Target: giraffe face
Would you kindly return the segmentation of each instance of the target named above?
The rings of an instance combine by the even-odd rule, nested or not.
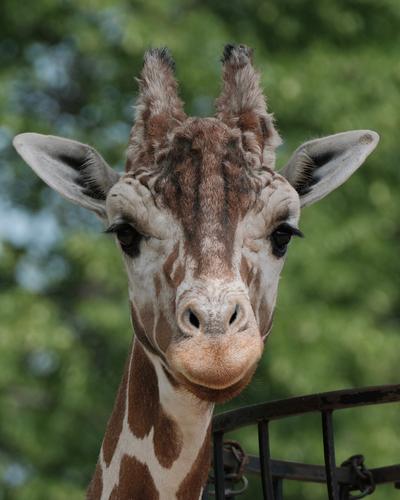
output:
[[[111,231],[115,233],[123,254],[128,275],[133,324],[137,335],[145,346],[161,358],[168,373],[185,387],[204,399],[221,400],[236,394],[248,383],[261,356],[265,339],[270,331],[279,277],[284,261],[287,245],[292,235],[299,234],[297,227],[300,209],[299,195],[283,177],[267,168],[251,170],[239,136],[216,119],[191,119],[175,132],[169,146],[159,158],[157,167],[150,176],[146,171],[125,174],[109,192],[106,206]]]
[[[108,232],[115,232],[124,257],[129,280],[132,319],[136,335],[147,350],[160,358],[171,382],[179,384],[205,400],[220,401],[238,394],[251,378],[263,350],[263,342],[270,331],[279,277],[291,235],[301,235],[297,227],[300,207],[314,203],[345,182],[375,148],[379,139],[378,134],[370,130],[350,131],[307,142],[298,148],[280,173],[274,172],[275,150],[280,141],[260,86],[259,76],[252,64],[252,52],[248,47],[227,45],[223,53],[223,82],[221,94],[216,102],[216,118],[187,118],[178,95],[173,60],[166,49],[150,50],[146,55],[140,79],[136,121],[131,133],[125,174],[121,178],[92,147],[71,140],[28,133],[17,136],[13,143],[20,154],[45,182],[68,199],[94,212],[109,224]]]

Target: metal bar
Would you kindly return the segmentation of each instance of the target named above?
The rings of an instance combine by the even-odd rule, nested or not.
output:
[[[213,430],[227,432],[244,426],[253,424],[257,421],[264,419],[269,421],[286,417],[303,414],[311,412],[332,410],[378,404],[396,402],[400,401],[400,384],[384,386],[342,390],[304,396],[269,402],[249,406],[236,410],[225,412],[215,416],[213,420]]]
[[[223,451],[223,438],[224,434],[221,432],[215,432],[213,435],[213,451],[215,479],[215,494],[216,500],[225,500],[225,487],[224,474]]]
[[[338,484],[336,474],[335,452],[334,441],[332,411],[324,411],[322,414],[322,427],[323,437],[324,453],[326,476],[326,480],[329,500],[340,500],[339,497]]]
[[[259,442],[260,462],[261,478],[263,493],[263,498],[266,500],[274,500],[273,486],[272,481],[272,476],[270,466],[270,459],[269,436],[269,422],[264,420],[258,423],[258,436]]]
[[[344,492],[347,485],[352,489],[359,479],[355,470],[348,466],[336,467],[332,411],[341,409],[396,402],[400,402],[400,384],[396,385],[361,388],[323,393],[255,405],[228,412],[215,416],[213,420],[215,493],[217,500],[223,500],[225,496],[224,457],[228,466],[231,459],[224,454],[223,445],[223,436],[225,432],[258,422],[260,457],[248,456],[244,469],[246,473],[261,474],[263,493],[263,498],[267,500],[282,500],[282,480],[306,481],[327,484],[329,500],[340,500],[339,485]],[[317,411],[321,412],[324,450],[325,466],[275,460],[270,459],[268,426],[270,421],[287,417]],[[400,464],[369,469],[375,484],[390,483],[400,486]],[[211,492],[204,490],[203,500],[207,499]]]
[[[273,480],[273,488],[275,500],[283,500],[283,480],[280,478],[276,478],[274,479]]]
[[[271,459],[270,464],[272,477],[287,480],[310,482],[323,484],[326,483],[326,471],[325,466]],[[372,475],[375,484],[393,483],[400,480],[400,464],[369,469]],[[336,467],[336,476],[339,484],[355,484],[357,477],[353,471],[347,467]],[[260,458],[253,455],[247,455],[248,461],[244,469],[246,474],[253,474],[257,475],[261,474]],[[229,464],[231,459],[229,455],[224,455],[224,463]]]

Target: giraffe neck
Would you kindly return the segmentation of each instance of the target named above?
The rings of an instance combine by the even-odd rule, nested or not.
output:
[[[198,499],[207,476],[209,463],[210,427],[213,408],[212,404],[202,401],[169,379],[164,370],[158,357],[148,353],[136,339],[128,360],[112,414],[107,427],[95,473],[87,493],[87,500],[169,500],[173,499],[186,500]]]

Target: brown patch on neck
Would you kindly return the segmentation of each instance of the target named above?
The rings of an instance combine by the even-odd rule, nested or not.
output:
[[[95,472],[90,483],[86,493],[86,500],[100,500],[102,492],[103,487],[102,478],[102,472],[100,464],[99,465],[99,461],[96,466]]]
[[[128,399],[129,397],[128,420],[129,426],[134,435],[141,439],[148,435],[153,427],[154,433],[153,442],[156,456],[160,463],[163,467],[170,468],[174,462],[179,457],[182,447],[182,435],[175,421],[168,415],[164,411],[160,403],[157,375],[153,365],[140,344],[135,342],[133,351],[129,381]]]
[[[183,441],[182,434],[175,421],[172,420],[165,412],[161,410],[158,415],[157,421],[154,427],[154,433],[153,442],[155,454],[160,464],[166,468],[171,468],[173,464],[178,458],[182,449]]]
[[[153,444],[156,456],[160,464],[166,468],[170,468],[180,455],[182,447],[182,435],[176,423],[163,409],[160,403],[157,375],[153,366],[139,341],[134,341],[133,350],[126,364],[123,378],[119,388],[114,408],[108,424],[102,447],[102,452],[106,465],[109,466],[116,449],[122,430],[126,407],[126,396],[128,390],[128,424],[136,437],[143,438],[154,428]],[[102,492],[102,472],[98,463],[95,472],[87,491],[87,500],[99,500]],[[122,496],[121,484],[113,490],[111,497],[119,500],[126,499],[149,499],[158,498],[158,492],[156,496],[134,496],[130,495]],[[120,472],[120,482],[121,474],[125,477],[125,473]],[[130,465],[126,463],[126,468],[129,469]]]
[[[198,499],[205,484],[207,479],[210,462],[211,438],[210,440],[211,432],[211,423],[208,429],[202,446],[199,451],[198,455],[189,472],[180,485],[177,494],[177,500],[181,500]]]
[[[129,395],[128,422],[131,429],[135,436],[141,439],[148,435],[153,425],[153,415],[159,412],[159,397],[157,377],[155,370],[140,344],[135,341],[132,355],[131,368],[129,376]]]
[[[112,413],[108,423],[102,447],[103,452],[103,456],[107,466],[109,466],[116,448],[122,429],[126,406],[126,393],[128,376],[129,366],[129,358],[125,365],[124,374],[119,388]]]
[[[115,486],[108,500],[158,500],[160,496],[147,465],[142,463],[135,458],[125,455],[122,459],[119,474],[119,480],[118,485]]]

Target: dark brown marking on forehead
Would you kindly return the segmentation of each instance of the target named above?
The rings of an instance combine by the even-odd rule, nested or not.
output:
[[[149,434],[152,428],[154,428],[154,435],[153,442],[156,456],[162,466],[170,468],[180,455],[182,447],[182,437],[175,421],[168,415],[164,411],[160,403],[157,375],[154,367],[140,344],[135,342],[132,359],[129,379],[135,382],[129,385],[129,394],[128,421],[130,429],[137,438],[142,439]]]
[[[117,486],[115,486],[110,496],[110,500],[159,500],[159,493],[155,485],[154,480],[147,465],[142,463],[135,458],[127,455],[122,458],[119,474],[119,481]]]
[[[109,466],[115,451],[120,435],[121,435],[126,406],[126,395],[129,366],[129,359],[125,365],[124,374],[117,395],[112,414],[108,423],[102,447],[104,460],[107,466]]]
[[[93,478],[92,479],[87,490],[86,496],[86,500],[100,500],[103,488],[102,477],[102,472],[101,467],[99,463],[97,463],[96,466]]]
[[[199,499],[201,491],[207,479],[210,462],[211,438],[210,440],[211,432],[211,424],[206,433],[205,439],[189,472],[180,485],[177,494],[177,500]]]
[[[245,214],[254,198],[254,183],[250,178],[242,150],[238,138],[227,127],[213,119],[193,119],[190,123],[177,132],[170,150],[165,159],[163,169],[154,187],[165,204],[181,222],[186,236],[187,249],[196,261],[198,274],[206,273],[211,270],[215,271],[216,263],[225,273],[230,266],[235,231],[239,218]],[[202,245],[206,240],[209,246],[203,250]]]

